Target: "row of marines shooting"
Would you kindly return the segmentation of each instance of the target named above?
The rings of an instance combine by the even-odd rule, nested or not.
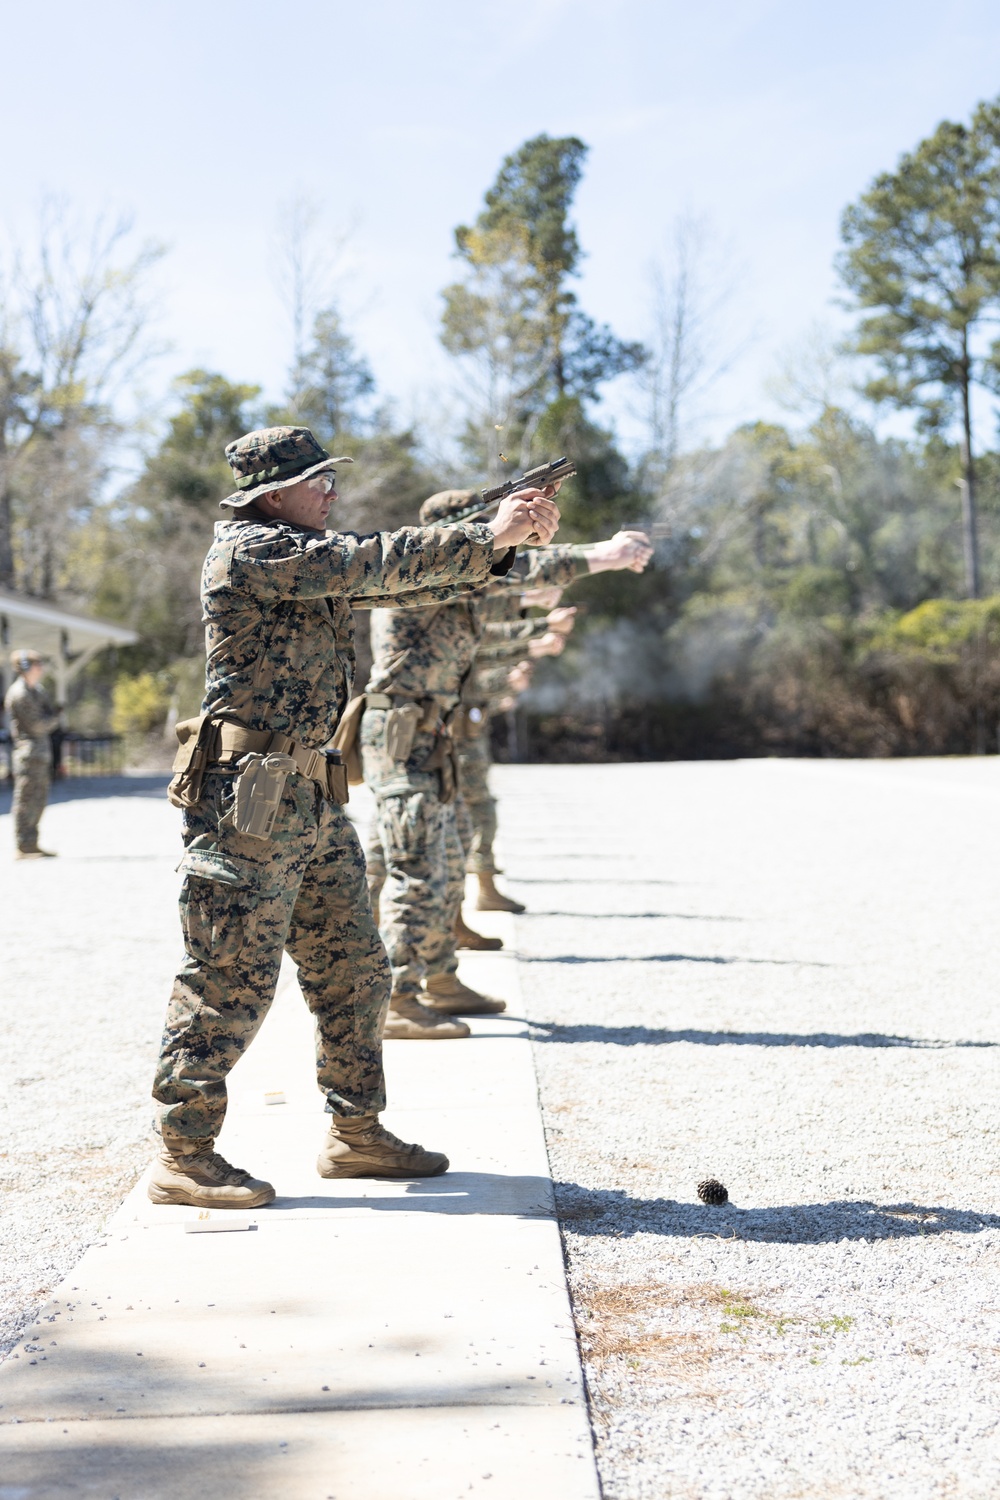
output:
[[[367,536],[326,531],[338,464],[305,428],[283,427],[253,432],[226,448],[236,485],[205,561],[201,585],[206,632],[206,691],[200,718],[177,726],[181,743],[170,794],[183,811],[181,916],[186,953],[170,997],[154,1088],[162,1146],[148,1185],[153,1202],[253,1208],[273,1201],[274,1188],[224,1160],[214,1148],[226,1112],[226,1076],[257,1033],[273,998],[283,950],[297,963],[299,987],[316,1021],[318,1082],[332,1120],[317,1163],[321,1177],[413,1177],[446,1171],[447,1156],[397,1139],[379,1121],[386,1104],[381,1043],[390,1004],[405,1023],[409,1000],[439,1026],[449,1013],[419,1000],[433,949],[432,977],[454,974],[454,871],[429,858],[423,871],[433,900],[422,916],[404,894],[420,882],[410,834],[433,833],[436,852],[454,817],[454,753],[447,710],[431,718],[429,681],[372,678],[359,740],[376,796],[389,876],[383,901],[383,926],[393,948],[389,959],[371,910],[364,855],[346,811],[348,766],[333,742],[347,732],[355,663],[353,608],[368,607],[391,622],[399,614],[474,618],[474,598],[523,565],[519,589],[532,580],[530,566],[515,561],[522,543],[547,548],[558,527],[557,482],[501,495],[492,520],[472,516]],[[434,951],[426,911],[452,938]]]

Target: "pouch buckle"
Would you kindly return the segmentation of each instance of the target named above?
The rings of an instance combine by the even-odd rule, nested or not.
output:
[[[307,778],[324,783],[326,778],[326,760],[322,751],[312,750],[307,750],[299,745],[295,757],[296,769]]]

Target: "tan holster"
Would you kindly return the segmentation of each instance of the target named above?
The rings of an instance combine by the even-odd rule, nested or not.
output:
[[[425,770],[437,770],[440,781],[440,800],[444,803],[451,803],[459,789],[459,769],[455,749],[449,725],[444,723],[436,736],[434,747],[420,769]]]
[[[279,732],[250,730],[239,724],[202,715],[196,719],[177,722],[176,730],[179,746],[173,765],[174,775],[168,787],[167,797],[176,806],[190,808],[201,800],[205,772],[210,765],[233,765],[248,753],[286,755],[292,760],[296,772],[314,781],[328,801],[343,805],[349,800],[347,772],[336,747],[330,752],[307,749],[292,737]]]
[[[486,710],[476,705],[465,706],[460,704],[451,717],[450,727],[453,740],[459,743],[477,739],[483,734],[487,726],[489,717]]]
[[[441,801],[448,803],[453,799],[458,788],[458,770],[450,725],[457,710],[448,715],[443,715],[435,698],[412,699],[396,694],[368,693],[367,698],[368,708],[386,711],[385,750],[394,761],[404,763],[408,760],[418,733],[434,734],[435,739],[433,747],[419,769],[439,772]]]
[[[176,722],[175,731],[179,744],[172,766],[174,774],[167,790],[168,799],[175,806],[182,808],[193,807],[201,800],[205,770],[213,755],[216,728],[209,715],[204,714],[196,718]]]
[[[360,742],[360,728],[366,705],[366,695],[361,694],[350,701],[342,716],[332,742],[335,749],[339,751],[346,773],[346,778],[350,785],[361,785],[364,780]]]

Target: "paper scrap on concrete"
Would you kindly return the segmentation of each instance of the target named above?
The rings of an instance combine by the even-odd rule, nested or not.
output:
[[[208,1212],[203,1212],[197,1219],[185,1221],[184,1228],[186,1233],[201,1233],[247,1231],[256,1229],[256,1223],[248,1218],[226,1214],[218,1218],[212,1218]]]
[[[282,1105],[286,1103],[286,1099],[284,1091],[277,1090],[275,1091],[266,1091],[264,1094],[264,1101],[265,1105]]]

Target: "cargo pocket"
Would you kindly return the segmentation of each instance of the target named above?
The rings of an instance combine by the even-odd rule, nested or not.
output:
[[[208,849],[192,849],[187,852],[177,868],[184,878],[179,901],[181,919],[187,951],[196,960],[217,967],[227,967],[234,964],[255,931],[259,891],[257,871],[249,861]]]

